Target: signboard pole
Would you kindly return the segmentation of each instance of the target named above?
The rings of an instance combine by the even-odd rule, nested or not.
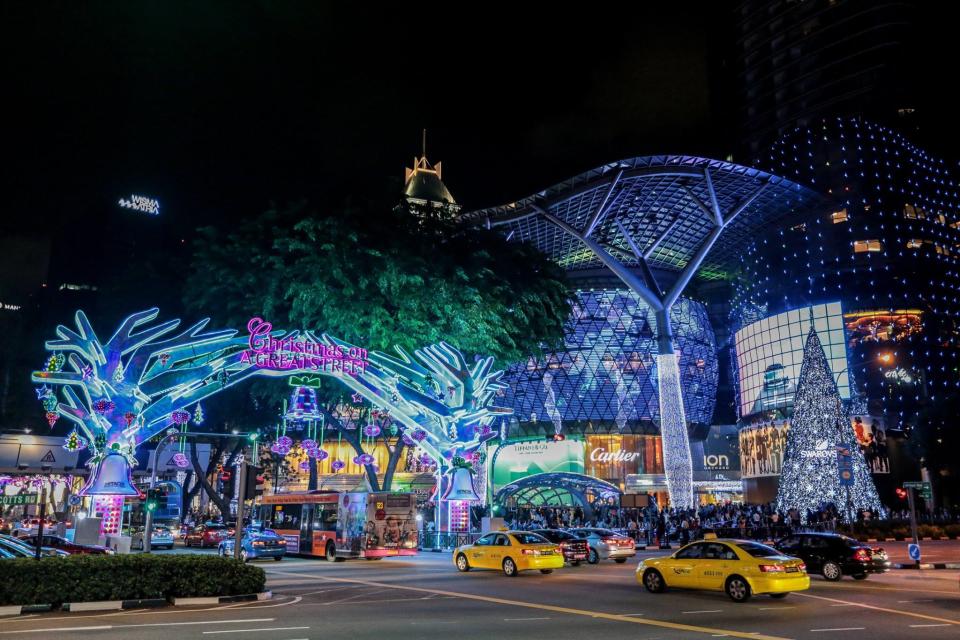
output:
[[[38,494],[38,498],[40,502],[39,517],[38,530],[35,551],[35,557],[38,562],[41,558],[41,553],[44,530],[44,523],[46,511],[45,486],[40,488]]]
[[[919,542],[916,517],[914,491],[916,490],[912,487],[907,487],[908,495],[908,499],[910,511],[910,515],[912,536],[915,544],[919,547]],[[920,562],[918,558],[915,562],[918,569]]]
[[[246,498],[246,478],[248,470],[246,460],[239,465],[239,479],[238,477],[239,488],[237,508],[237,518],[235,532],[234,559],[239,560],[243,535],[244,502]]]

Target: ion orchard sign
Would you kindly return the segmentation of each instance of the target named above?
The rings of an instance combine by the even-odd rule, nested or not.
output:
[[[319,372],[338,373],[356,375],[364,373],[368,364],[368,353],[366,349],[354,347],[345,350],[338,345],[321,343],[303,338],[276,338],[271,336],[272,324],[258,317],[250,318],[247,327],[249,332],[248,347],[241,356],[240,362],[252,365],[262,369],[283,370],[311,370]]]

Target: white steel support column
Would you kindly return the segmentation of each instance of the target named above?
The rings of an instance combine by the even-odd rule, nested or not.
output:
[[[620,178],[618,174],[585,229],[581,232],[551,213],[547,208],[534,205],[530,207],[557,227],[581,242],[632,291],[654,310],[657,326],[657,380],[664,465],[671,506],[687,509],[696,505],[692,479],[692,463],[679,368],[670,320],[670,311],[699,268],[724,229],[763,192],[767,185],[763,184],[725,216],[721,210],[709,170],[704,171],[704,181],[709,197],[709,206],[688,189],[688,195],[715,224],[695,254],[680,272],[677,279],[666,293],[661,292],[646,261],[653,251],[677,225],[679,218],[674,221],[663,234],[653,240],[646,250],[642,252],[620,220],[613,220],[639,263],[644,278],[639,277],[590,236],[608,213],[606,209]]]

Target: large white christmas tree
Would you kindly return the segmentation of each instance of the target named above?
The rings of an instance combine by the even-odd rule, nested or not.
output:
[[[794,410],[788,434],[783,466],[776,503],[777,509],[783,512],[795,507],[805,520],[808,510],[816,510],[832,502],[840,513],[869,509],[877,516],[883,516],[883,509],[874,484],[857,441],[818,335],[811,325],[804,349],[804,354],[794,402]],[[837,448],[840,443],[849,446],[853,457],[853,487],[841,486],[839,478]]]

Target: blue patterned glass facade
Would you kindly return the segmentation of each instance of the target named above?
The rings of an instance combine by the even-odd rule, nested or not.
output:
[[[503,404],[513,408],[518,421],[544,424],[547,431],[565,431],[657,433],[659,418],[656,361],[656,320],[653,311],[633,293],[621,288],[576,292],[563,350],[513,365],[507,373],[509,385]],[[718,376],[715,336],[703,304],[682,297],[672,310],[671,318],[679,360],[687,420],[692,423],[709,424],[714,410]]]

